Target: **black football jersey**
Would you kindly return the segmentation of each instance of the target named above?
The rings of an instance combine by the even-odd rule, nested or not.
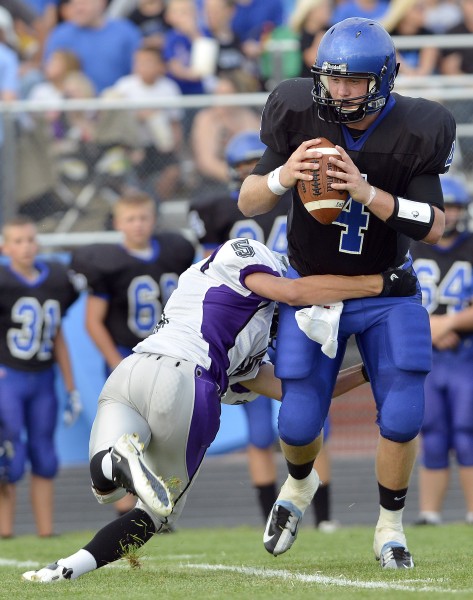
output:
[[[303,141],[322,136],[344,148],[370,183],[394,195],[409,198],[409,185],[414,177],[425,174],[439,174],[447,171],[451,163],[455,137],[455,122],[450,112],[438,103],[418,98],[410,98],[392,94],[385,108],[368,130],[359,139],[353,139],[347,126],[324,122],[319,119],[311,94],[312,79],[300,78],[283,81],[270,95],[262,114],[261,139],[274,152],[278,154],[279,162],[270,168],[284,163]],[[410,240],[387,225],[359,203],[349,199],[339,217],[330,225],[320,224],[306,211],[295,186],[292,190],[293,201],[288,220],[288,252],[291,263],[301,275],[332,273],[350,275],[375,273],[400,264],[409,247]],[[412,200],[435,203],[442,207],[442,201],[418,195]],[[260,160],[253,173],[262,175],[270,171]]]
[[[422,288],[423,304],[431,314],[445,314],[446,312],[463,310],[473,302],[473,234],[466,232],[456,238],[450,247],[446,248],[440,246],[424,244],[420,242],[414,242],[411,247],[411,251],[414,261],[414,267]]]
[[[48,368],[55,362],[54,353],[54,340],[62,319],[68,308],[77,298],[79,293],[73,274],[61,263],[37,260],[35,266],[39,273],[38,278],[33,282],[26,280],[6,265],[0,265],[0,332],[0,363],[11,368],[28,371],[38,371]]]
[[[108,300],[108,309],[105,324],[116,345],[132,348],[142,339],[151,334],[161,315],[163,306],[177,285],[178,276],[193,263],[195,251],[194,247],[182,234],[165,231],[152,240],[152,257],[144,259],[129,253],[123,246],[114,244],[94,244],[79,248],[74,251],[71,264],[72,268],[86,277],[89,292]]]
[[[189,224],[196,234],[201,244],[208,250],[212,250],[229,239],[242,237],[256,240],[267,245],[271,250],[286,254],[287,250],[287,214],[291,204],[291,196],[288,192],[281,199],[274,209],[265,214],[250,218],[246,218],[238,208],[236,200],[230,195],[221,195],[198,197],[191,202],[189,209]]]

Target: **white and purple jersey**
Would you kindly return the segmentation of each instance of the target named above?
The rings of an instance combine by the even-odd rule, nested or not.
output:
[[[255,377],[266,352],[274,306],[273,302],[254,293],[245,286],[245,277],[252,273],[263,272],[278,276],[283,275],[283,265],[280,259],[262,243],[249,239],[239,238],[228,241],[217,249],[210,257],[193,265],[180,276],[178,287],[172,294],[164,309],[163,316],[154,333],[134,347],[134,352],[159,354],[196,363],[208,370],[219,386],[222,396],[229,385]]]

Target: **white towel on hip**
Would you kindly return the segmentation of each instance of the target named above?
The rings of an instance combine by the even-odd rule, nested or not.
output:
[[[343,309],[343,302],[338,302],[330,305],[316,305],[296,311],[295,315],[298,326],[309,338],[321,344],[323,352],[330,358],[335,358],[338,347],[338,335],[340,316]]]

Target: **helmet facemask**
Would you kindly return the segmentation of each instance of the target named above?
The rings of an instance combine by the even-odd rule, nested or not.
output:
[[[384,106],[387,99],[380,94],[382,78],[386,76],[387,69],[385,65],[379,76],[374,73],[359,73],[343,72],[344,65],[330,65],[324,61],[321,69],[315,64],[311,70],[314,80],[314,86],[312,92],[313,98],[318,108],[318,115],[323,121],[347,124],[361,121],[367,115],[380,111]],[[359,96],[340,100],[331,98],[329,87],[329,76],[336,77],[342,77],[354,79],[366,79],[368,83],[367,93]],[[391,91],[394,85],[394,76],[388,90]]]

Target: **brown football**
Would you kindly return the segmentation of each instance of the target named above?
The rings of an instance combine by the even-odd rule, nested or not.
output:
[[[321,138],[322,142],[319,146],[313,147],[315,151],[323,153],[323,156],[319,159],[314,157],[313,162],[321,164],[317,171],[308,170],[304,171],[309,174],[313,174],[313,181],[308,181],[298,180],[297,189],[300,197],[309,214],[322,224],[330,224],[336,219],[343,208],[348,198],[348,191],[334,190],[331,184],[341,182],[336,178],[327,176],[326,172],[328,169],[335,170],[340,170],[329,163],[329,156],[339,155],[339,153],[335,148],[334,144],[325,138]]]

